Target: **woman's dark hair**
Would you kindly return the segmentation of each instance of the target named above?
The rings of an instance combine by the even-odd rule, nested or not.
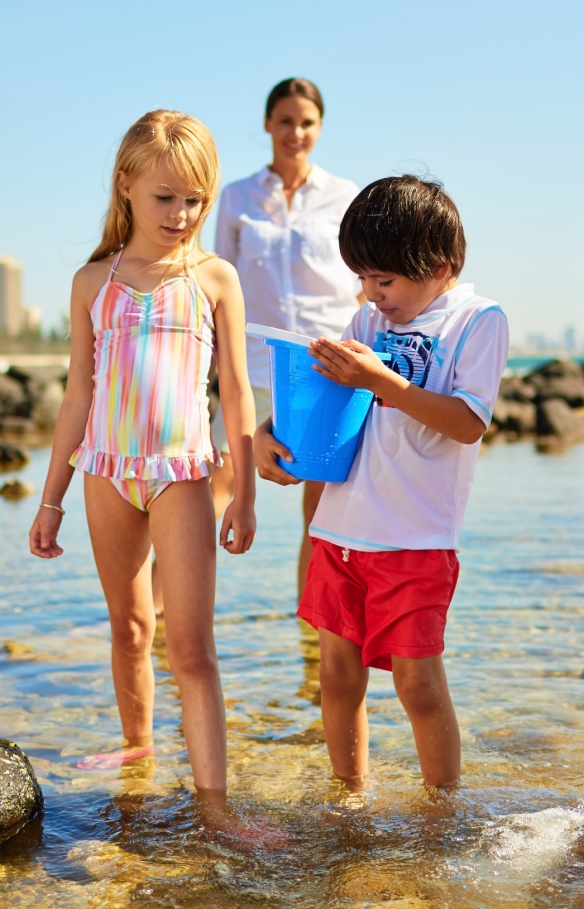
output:
[[[465,261],[466,241],[459,213],[453,201],[444,193],[442,185],[436,182],[424,181],[414,175],[406,174],[399,177],[384,178],[370,184],[356,196],[344,215],[340,228],[339,241],[342,258],[351,270],[358,274],[364,271],[392,272],[418,282],[430,277],[442,266],[449,262],[454,278],[460,274]]]
[[[288,78],[277,84],[271,91],[267,99],[265,113],[266,120],[270,118],[276,105],[280,100],[297,95],[301,96],[314,103],[318,109],[321,117],[324,117],[324,103],[320,92],[316,85],[308,80],[300,78]]]

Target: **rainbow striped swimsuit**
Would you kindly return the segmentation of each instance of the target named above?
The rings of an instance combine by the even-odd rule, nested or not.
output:
[[[124,497],[143,510],[148,510],[149,504],[170,482],[199,479],[209,475],[222,460],[211,439],[207,392],[208,374],[215,341],[213,314],[208,300],[188,273],[168,280],[151,293],[143,293],[111,279],[122,253],[114,260],[108,280],[99,293],[91,309],[95,346],[94,393],[84,438],[68,462],[78,470],[111,479]]]

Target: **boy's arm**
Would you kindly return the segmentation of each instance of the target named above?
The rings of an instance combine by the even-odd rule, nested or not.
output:
[[[272,420],[269,416],[256,430],[253,440],[253,449],[258,472],[261,478],[272,481],[284,486],[289,485],[295,485],[302,482],[278,466],[277,459],[278,455],[291,463],[293,459],[287,448],[274,437],[272,431]]]
[[[435,393],[420,388],[387,368],[376,354],[369,347],[355,340],[336,342],[322,337],[312,343],[309,352],[318,362],[313,368],[328,378],[341,384],[356,387],[367,388],[384,401],[392,405],[421,423],[463,444],[473,444],[481,438],[486,428],[484,421],[460,398]]]

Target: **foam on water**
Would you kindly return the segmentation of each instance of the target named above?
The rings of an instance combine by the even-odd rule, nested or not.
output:
[[[487,825],[481,837],[481,846],[486,848],[495,863],[509,863],[519,870],[524,868],[532,873],[537,869],[541,874],[550,865],[563,858],[578,839],[584,829],[584,805],[576,808],[558,807],[549,808],[538,812],[511,814]]]

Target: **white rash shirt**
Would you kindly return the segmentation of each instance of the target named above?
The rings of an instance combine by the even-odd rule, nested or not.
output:
[[[216,252],[236,267],[243,289],[247,321],[311,336],[325,336],[338,339],[358,308],[356,296],[361,290],[359,282],[340,257],[338,240],[340,223],[347,208],[358,192],[358,187],[351,181],[339,178],[313,164],[305,182],[295,191],[290,210],[283,193],[282,178],[267,167],[250,177],[230,184],[223,190],[220,201],[216,237]],[[247,338],[248,367],[251,385],[269,389],[268,350],[260,340]]]
[[[362,551],[409,549],[457,549],[460,530],[475,471],[481,442],[461,444],[426,426],[396,408],[374,401],[367,418],[363,439],[347,480],[339,484],[327,483],[309,531],[310,535],[347,548]],[[462,283],[434,300],[423,313],[406,324],[392,323],[370,302],[356,315],[342,336],[394,354],[388,367],[422,388],[440,394],[459,397],[489,426],[508,352],[507,320],[497,303],[475,295],[473,285]]]

